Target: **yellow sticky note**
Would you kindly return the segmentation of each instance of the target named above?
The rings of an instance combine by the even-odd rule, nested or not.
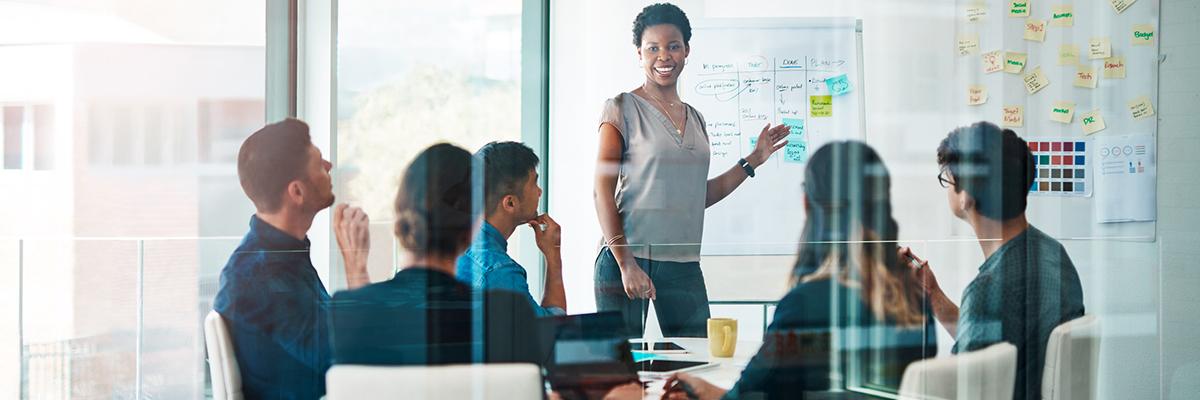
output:
[[[988,98],[988,94],[986,86],[978,85],[972,85],[968,87],[968,96],[967,105],[980,105],[986,103]]]
[[[1002,122],[1005,127],[1023,127],[1023,107],[1018,105],[1014,105],[1012,106],[1007,106],[1003,107],[1003,115]]]
[[[1014,0],[1010,2],[1009,15],[1011,17],[1028,17],[1030,12],[1030,0]]]
[[[1056,27],[1069,27],[1073,26],[1073,21],[1074,17],[1073,12],[1073,5],[1069,4],[1063,4],[1061,5],[1056,5],[1051,7],[1051,18],[1050,25]]]
[[[1059,50],[1058,65],[1074,65],[1078,64],[1079,50],[1078,46],[1071,44],[1061,44]]]
[[[1017,74],[1021,73],[1025,66],[1027,56],[1025,53],[1009,52],[1005,52],[1004,71],[1007,73]]]
[[[1126,69],[1123,57],[1119,56],[1114,56],[1104,60],[1103,77],[1107,79],[1122,79],[1126,77]]]
[[[1066,124],[1070,124],[1072,122],[1075,105],[1071,102],[1064,101],[1054,102],[1051,108],[1050,116],[1050,120]]]
[[[1000,51],[994,51],[982,54],[982,64],[985,74],[988,74],[1000,71],[1004,69],[1004,54]]]
[[[978,22],[985,18],[988,12],[987,5],[976,5],[967,8],[966,13],[966,17],[967,21],[972,22]]]
[[[978,50],[978,34],[966,34],[958,38],[957,44],[958,54],[961,55],[967,55],[976,53]]]
[[[1116,13],[1120,14],[1132,5],[1137,0],[1110,0],[1112,6]]]
[[[1039,42],[1044,42],[1046,31],[1046,22],[1042,20],[1030,19],[1025,22],[1025,30],[1024,39],[1027,40]]]
[[[1131,35],[1132,44],[1136,46],[1148,46],[1153,45],[1155,32],[1154,26],[1149,24],[1137,24],[1132,27],[1132,37]]]
[[[1096,88],[1097,84],[1097,78],[1095,69],[1089,66],[1083,65],[1077,66],[1076,76],[1074,82],[1074,86],[1084,88]]]
[[[1049,81],[1045,74],[1044,75],[1041,71],[1039,66],[1027,74],[1023,78],[1028,94],[1033,94],[1039,91],[1049,85]]]
[[[1086,134],[1090,135],[1105,129],[1106,127],[1103,119],[1098,109],[1081,116],[1082,128],[1085,133]]]
[[[1155,114],[1152,104],[1148,96],[1141,96],[1129,102],[1128,105],[1132,115],[1135,120],[1147,118]]]
[[[810,96],[811,116],[814,117],[831,117],[833,109],[832,102],[832,95],[814,95]]]
[[[1111,42],[1109,38],[1105,37],[1106,38],[1092,38],[1089,43],[1089,59],[1101,59],[1111,57]]]

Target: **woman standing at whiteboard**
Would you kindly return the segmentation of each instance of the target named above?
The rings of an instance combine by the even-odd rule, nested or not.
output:
[[[663,336],[705,337],[709,314],[708,299],[699,261],[705,209],[729,195],[775,152],[784,147],[788,128],[784,125],[763,127],[754,150],[719,176],[708,180],[710,149],[704,119],[698,111],[680,100],[676,85],[690,51],[691,26],[684,12],[672,3],[646,6],[633,22],[633,40],[646,80],[641,86],[606,101],[599,126],[600,141],[594,193],[595,205],[605,239],[595,263],[596,300],[599,311],[621,311],[632,334],[642,336],[649,300],[654,300]]]

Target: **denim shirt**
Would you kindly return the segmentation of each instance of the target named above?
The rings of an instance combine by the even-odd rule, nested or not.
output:
[[[212,306],[227,322],[243,382],[243,391],[247,398],[294,399],[317,399],[325,394],[325,372],[331,365],[328,320],[330,297],[311,262],[309,254],[310,241],[294,238],[254,216],[250,219],[250,229],[221,272],[219,289]]]
[[[456,269],[458,279],[478,289],[514,291],[527,298],[538,317],[565,314],[564,310],[556,307],[542,307],[532,296],[529,289],[526,270],[507,254],[507,241],[499,231],[485,220],[467,252],[458,258]]]

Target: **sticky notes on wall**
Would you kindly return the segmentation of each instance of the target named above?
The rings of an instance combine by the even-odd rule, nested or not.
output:
[[[1046,23],[1044,20],[1028,19],[1025,24],[1025,28],[1024,39],[1027,40],[1039,42],[1044,42],[1046,31]]]
[[[1078,46],[1073,44],[1062,44],[1060,46],[1058,60],[1058,65],[1073,65],[1078,64],[1079,52]]]
[[[1111,42],[1109,38],[1106,37],[1102,38],[1092,38],[1089,43],[1089,59],[1101,59],[1111,57]]]
[[[973,33],[971,34],[966,34],[959,37],[957,41],[957,48],[959,56],[973,54],[978,52],[979,43],[978,34]]]
[[[1097,84],[1097,78],[1095,69],[1089,66],[1081,65],[1077,67],[1076,75],[1073,86],[1084,88],[1096,88]]]
[[[970,85],[968,88],[968,96],[967,105],[980,105],[986,103],[988,96],[987,87],[980,85]]]
[[[1132,117],[1136,120],[1140,120],[1154,115],[1154,109],[1148,96],[1141,96],[1129,102],[1128,104]]]
[[[807,159],[807,142],[804,136],[804,120],[793,118],[783,118],[782,123],[789,127],[789,133],[784,150],[784,158],[786,162],[804,163]]]
[[[1005,55],[1004,66],[1004,70],[1006,73],[1019,74],[1024,69],[1027,58],[1026,53],[1010,52],[1006,52]]]
[[[1131,35],[1132,45],[1139,46],[1148,46],[1153,45],[1155,32],[1154,26],[1149,24],[1137,24],[1132,27]]]
[[[832,96],[830,95],[814,95],[810,97],[810,108],[812,117],[831,117],[833,113]]]
[[[1049,85],[1049,81],[1045,74],[1043,74],[1039,66],[1026,74],[1023,78],[1028,94],[1034,94]]]
[[[1053,104],[1050,111],[1050,120],[1065,124],[1071,124],[1075,107],[1074,103],[1065,101],[1060,101]]]
[[[1120,14],[1128,8],[1138,0],[1110,0],[1112,6],[1116,13]]]
[[[988,74],[1000,71],[1004,69],[1004,54],[1000,51],[991,51],[993,52],[988,52],[981,55],[982,61],[982,65],[985,74]]]
[[[794,139],[803,139],[804,127],[805,129],[804,121],[803,119],[793,118],[782,118],[782,123],[789,127],[789,135],[788,140],[790,141]]]
[[[1023,127],[1023,106],[1017,105],[1011,105],[1009,106],[1004,106],[1002,112],[1002,124],[1006,127]]]
[[[1114,56],[1104,60],[1103,73],[1104,78],[1109,79],[1124,79],[1126,76],[1126,69],[1123,56]]]
[[[1081,115],[1082,128],[1085,133],[1086,134],[1090,135],[1105,129],[1106,127],[1099,110],[1095,110],[1091,112]]]
[[[967,8],[966,13],[966,20],[969,22],[978,22],[982,20],[987,16],[988,10],[986,5],[974,5]]]
[[[1030,12],[1030,7],[1029,0],[1013,0],[1010,2],[1009,13],[1009,17],[1028,17]]]
[[[850,92],[852,90],[850,82],[846,74],[842,74],[837,76],[831,77],[826,79],[826,84],[832,96],[840,96]]]
[[[1055,5],[1051,7],[1051,16],[1050,25],[1056,27],[1069,27],[1073,26],[1073,21],[1074,17],[1073,10],[1073,5],[1069,4],[1062,4],[1060,5]]]

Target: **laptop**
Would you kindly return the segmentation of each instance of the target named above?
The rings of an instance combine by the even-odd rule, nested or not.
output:
[[[602,390],[616,385],[637,381],[638,375],[634,368],[634,363],[622,316],[619,312],[612,311],[598,313],[544,317],[538,320],[541,337],[554,339],[545,341],[544,351],[547,380],[555,390],[567,397],[569,393],[581,393],[585,391]]]

